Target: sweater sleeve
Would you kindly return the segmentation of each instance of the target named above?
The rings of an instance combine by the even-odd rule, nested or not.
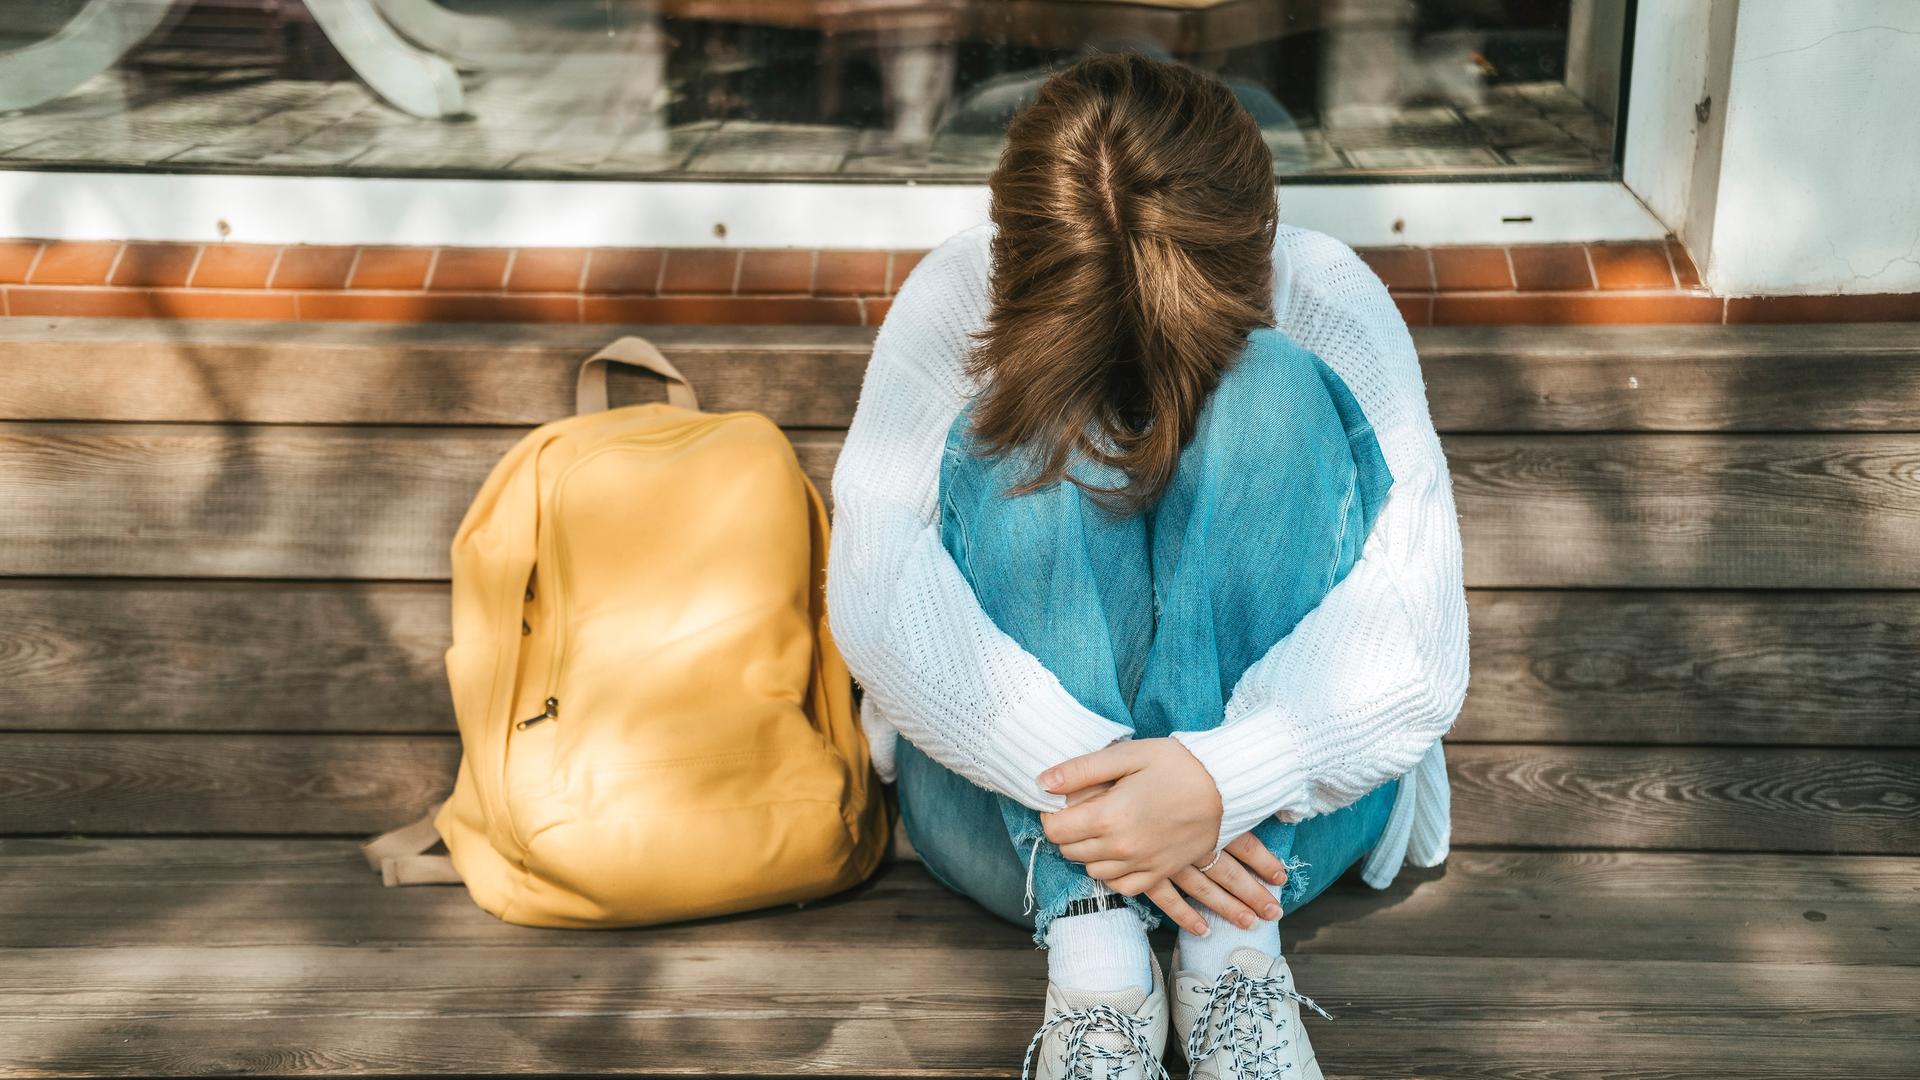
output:
[[[1414,768],[1451,725],[1463,702],[1467,679],[1467,618],[1458,524],[1446,462],[1427,407],[1424,385],[1410,335],[1384,286],[1349,249],[1328,238],[1306,232],[1293,243],[1295,286],[1283,324],[1299,343],[1319,355],[1347,382],[1374,426],[1395,481],[1356,564],[1319,604],[1239,678],[1218,729],[1176,735],[1208,769],[1220,790],[1224,811],[1219,842],[1223,845],[1273,814],[1292,821],[1333,811]]]
[[[834,503],[827,590],[828,614],[836,642],[865,696],[863,715],[870,727],[882,719],[936,761],[971,781],[1038,810],[1060,810],[1065,800],[1039,787],[1035,777],[1046,768],[1130,736],[1130,730],[1080,705],[1044,665],[992,622],[942,543],[937,512],[938,469],[947,432],[973,389],[962,366],[972,330],[981,325],[987,302],[987,230],[977,228],[954,236],[923,258],[899,290],[880,330],[832,483]]]

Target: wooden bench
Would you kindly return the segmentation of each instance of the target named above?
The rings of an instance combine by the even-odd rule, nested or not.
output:
[[[572,364],[617,331],[598,327],[415,327],[13,319],[0,321],[0,1013],[0,1076],[681,1074],[1005,1077],[1014,1074],[1040,1005],[1044,965],[1025,937],[899,863],[853,893],[805,907],[680,926],[602,933],[527,930],[495,922],[456,889],[383,890],[356,854],[355,839],[405,820],[446,792],[457,754],[443,676],[448,537],[483,474],[524,429],[567,411]],[[1303,986],[1339,1017],[1313,1029],[1330,1076],[1892,1077],[1920,1066],[1920,349],[1920,327],[1436,329],[1418,335],[1462,518],[1472,619],[1473,689],[1450,742],[1457,851],[1444,871],[1410,872],[1385,893],[1346,882],[1282,925]],[[855,399],[872,331],[817,328],[651,330],[714,409],[759,408],[785,426],[824,489]],[[636,380],[615,384],[616,403],[658,393]]]

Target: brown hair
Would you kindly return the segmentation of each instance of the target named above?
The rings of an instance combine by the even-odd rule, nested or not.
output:
[[[985,385],[973,407],[971,434],[983,454],[1029,451],[1039,460],[1038,473],[1007,491],[1016,496],[1068,479],[1117,513],[1152,506],[1171,478],[1205,400],[1258,327],[1272,324],[1271,257],[1278,210],[1270,155],[1255,121],[1221,81],[1188,67],[1132,54],[1097,54],[1052,75],[1010,126],[1006,146],[990,181],[993,222],[991,311],[968,359],[968,373]],[[1074,450],[1126,474],[1124,486],[1097,488],[1068,473]]]

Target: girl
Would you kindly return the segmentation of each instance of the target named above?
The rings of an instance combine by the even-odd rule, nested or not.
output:
[[[952,236],[912,270],[881,328],[838,469],[827,603],[836,639],[864,691],[862,714],[883,776],[896,780],[907,837],[939,881],[1032,930],[1047,951],[1049,991],[1024,1069],[1045,1078],[1158,1076],[1170,1024],[1196,1078],[1319,1077],[1300,1014],[1275,922],[1364,858],[1366,880],[1383,888],[1403,861],[1436,865],[1448,848],[1447,790],[1439,743],[1465,695],[1467,641],[1458,534],[1449,481],[1410,337],[1385,289],[1348,248],[1320,234],[1278,226],[1271,157],[1254,122],[1222,83],[1186,67],[1129,55],[1099,55],[1057,73],[1015,120],[991,183],[991,223]],[[1170,995],[1146,934],[1164,915],[1180,926]]]

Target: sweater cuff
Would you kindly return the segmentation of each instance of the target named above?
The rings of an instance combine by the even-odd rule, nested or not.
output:
[[[1010,710],[993,731],[993,756],[979,763],[994,787],[1033,810],[1055,811],[1066,808],[1066,797],[1046,791],[1036,781],[1041,772],[1072,758],[1095,752],[1132,735],[1130,727],[1111,721],[1082,705],[1053,677],[1042,681]]]
[[[1216,851],[1277,813],[1289,821],[1305,816],[1308,805],[1306,763],[1297,724],[1281,710],[1274,708],[1251,712],[1211,730],[1178,732],[1173,734],[1206,768],[1219,790],[1223,811]]]

